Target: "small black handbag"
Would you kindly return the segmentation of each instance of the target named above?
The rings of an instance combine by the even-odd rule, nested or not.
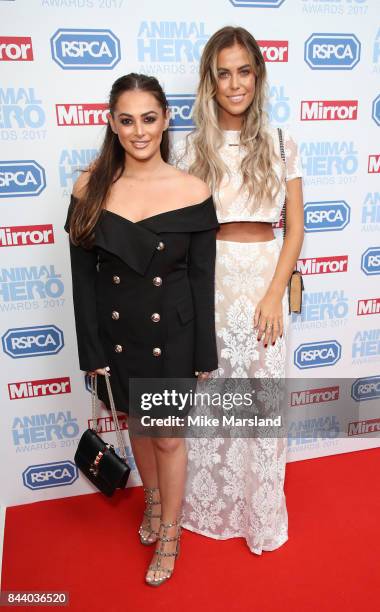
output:
[[[126,458],[127,456],[124,441],[120,429],[112,394],[109,378],[109,374],[106,371],[105,378],[113,419],[115,425],[117,440],[122,458],[116,453],[113,445],[104,442],[98,434],[97,417],[99,413],[99,401],[97,395],[97,376],[91,377],[92,417],[92,421],[96,429],[92,428],[87,429],[83,434],[80,439],[74,458],[75,463],[83,474],[103,493],[110,498],[117,488],[125,488],[130,472],[130,468],[127,463]]]

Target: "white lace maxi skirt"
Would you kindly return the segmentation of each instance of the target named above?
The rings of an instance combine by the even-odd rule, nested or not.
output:
[[[279,548],[287,539],[288,518],[283,487],[284,483],[287,445],[286,438],[242,438],[220,439],[188,439],[188,474],[183,509],[183,527],[206,536],[218,539],[244,537],[251,551],[257,554]],[[285,346],[288,323],[287,297],[285,292],[283,303],[284,319],[284,336],[274,344],[264,348],[263,341],[257,342],[257,333],[253,328],[254,309],[257,303],[264,295],[274,273],[281,246],[277,239],[265,242],[243,243],[217,240],[216,275],[216,325],[219,361],[219,369],[213,374],[217,377],[232,378],[285,377]]]

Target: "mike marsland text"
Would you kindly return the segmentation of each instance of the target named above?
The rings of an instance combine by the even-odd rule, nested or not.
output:
[[[189,415],[185,417],[169,416],[162,418],[152,417],[148,415],[141,416],[141,425],[145,427],[216,427],[220,426],[229,427],[267,427],[271,426],[278,427],[282,427],[282,416],[270,417],[263,418],[256,415],[248,418],[242,418],[231,415],[223,415],[221,418],[217,417],[211,417],[204,415],[193,416]]]

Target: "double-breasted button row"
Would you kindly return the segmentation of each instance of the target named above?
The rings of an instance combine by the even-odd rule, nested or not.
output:
[[[158,323],[161,318],[160,314],[155,312],[151,314],[151,321],[154,323]],[[152,353],[154,357],[160,357],[162,353],[161,347],[153,347]],[[162,284],[162,278],[158,276],[153,278],[153,285],[159,288]],[[121,344],[116,344],[114,346],[114,350],[117,354],[123,352],[124,348]],[[119,320],[121,314],[115,310],[111,314],[112,320]],[[117,275],[113,275],[112,280],[113,284],[120,284],[120,277]],[[165,244],[160,241],[157,246],[156,249],[160,251],[164,250]]]

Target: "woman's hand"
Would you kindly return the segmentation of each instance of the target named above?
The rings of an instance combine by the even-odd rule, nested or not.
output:
[[[110,368],[108,367],[104,367],[106,368],[101,368],[91,371],[87,371],[87,375],[91,376],[95,376],[97,374],[103,375],[104,376],[106,372],[109,374],[110,374]]]
[[[257,305],[255,310],[254,321],[254,327],[258,328],[257,339],[259,342],[263,336],[264,345],[266,348],[270,341],[274,345],[277,339],[283,335],[283,322],[282,299],[278,296],[267,293]]]
[[[206,380],[209,378],[211,373],[209,372],[195,372],[196,376],[197,376],[199,381]]]

